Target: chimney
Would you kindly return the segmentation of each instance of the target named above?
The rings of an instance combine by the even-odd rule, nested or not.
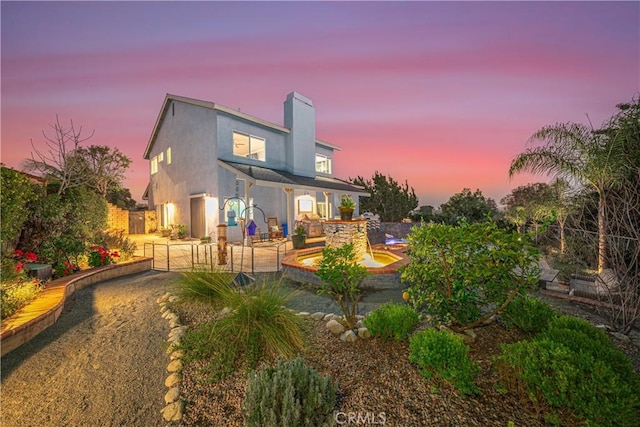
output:
[[[316,138],[315,125],[315,110],[311,100],[296,92],[291,92],[287,97],[284,103],[284,126],[290,129],[290,133],[287,137],[286,150],[286,167],[293,174],[310,177],[315,177],[315,142]]]

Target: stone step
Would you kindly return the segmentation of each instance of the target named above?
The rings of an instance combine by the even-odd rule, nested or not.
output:
[[[570,289],[568,285],[562,285],[557,282],[558,281],[555,281],[551,282],[547,282],[545,288],[545,289],[550,291],[568,295],[570,291]]]

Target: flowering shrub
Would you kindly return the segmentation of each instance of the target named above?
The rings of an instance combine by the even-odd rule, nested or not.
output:
[[[82,269],[76,264],[69,261],[65,261],[64,263],[57,263],[55,266],[55,277],[57,278],[67,276],[76,273]]]
[[[2,267],[2,282],[0,285],[0,314],[2,319],[6,318],[33,299],[42,288],[40,281],[36,279],[31,279],[27,277],[27,263],[35,262],[38,258],[36,254],[32,252],[25,252],[17,248],[11,257],[3,258]]]
[[[19,249],[14,250],[15,265],[15,269],[16,273],[22,273],[25,268],[27,263],[32,263],[37,261],[37,255],[32,252],[24,252]]]
[[[89,266],[94,267],[113,264],[115,263],[115,258],[119,258],[120,254],[116,251],[109,251],[106,247],[96,246],[91,246],[90,251],[88,257],[88,262]]]

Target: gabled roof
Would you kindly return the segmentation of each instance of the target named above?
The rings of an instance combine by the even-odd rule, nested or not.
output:
[[[319,176],[314,178],[291,174],[285,171],[221,160],[218,160],[218,164],[222,167],[257,185],[282,188],[292,188],[313,191],[321,191],[346,192],[353,193],[364,196],[371,196],[363,188],[335,178]]]
[[[179,102],[203,108],[219,111],[239,118],[245,120],[285,133],[291,133],[290,129],[230,108],[211,102],[170,94],[166,94],[162,107],[158,116],[145,150],[143,158],[148,160],[150,152],[166,114],[172,101]],[[319,144],[335,150],[340,150],[340,147],[321,140],[315,140],[316,144]]]

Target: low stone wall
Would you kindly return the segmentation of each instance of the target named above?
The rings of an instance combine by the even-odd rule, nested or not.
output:
[[[31,339],[55,323],[61,314],[66,302],[71,298],[76,290],[82,289],[96,283],[116,278],[151,270],[152,258],[137,258],[130,262],[94,268],[55,280],[48,283],[44,290],[39,293],[35,300],[31,302],[10,317],[3,320],[0,332],[0,339],[1,355],[3,356]]]
[[[362,281],[359,287],[364,290],[404,289],[405,286],[400,283],[400,272],[390,272],[388,273],[370,274]],[[313,285],[313,286],[320,287],[322,283],[319,277],[312,271],[302,269],[288,266],[283,266],[282,272],[284,277],[286,277],[296,282]]]
[[[419,222],[404,223],[396,222],[382,222],[381,225],[381,230],[385,233],[393,236],[396,238],[405,238],[410,232],[412,227],[421,225]]]

